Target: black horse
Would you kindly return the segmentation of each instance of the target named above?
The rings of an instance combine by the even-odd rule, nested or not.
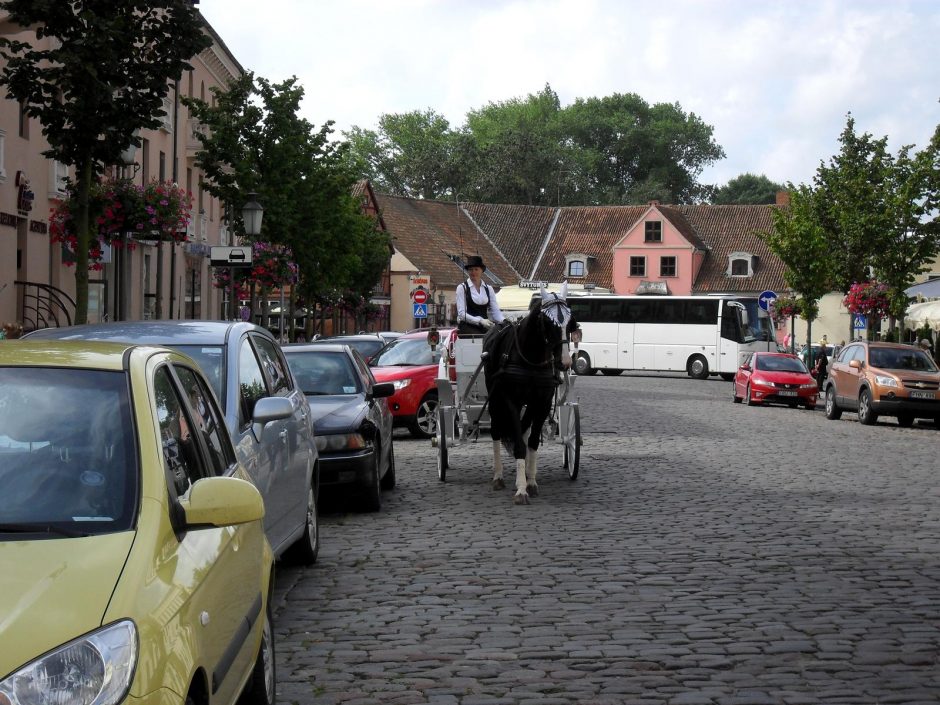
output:
[[[557,295],[541,289],[541,299],[534,301],[528,314],[515,324],[491,330],[484,340],[483,349],[486,354],[484,368],[491,422],[490,431],[493,442],[494,473],[492,484],[496,490],[505,488],[500,445],[504,441],[516,460],[516,492],[513,498],[514,504],[528,504],[528,496],[537,496],[537,454],[543,425],[549,416],[560,370],[569,368],[571,364],[568,343],[578,329],[566,300],[567,288],[566,283]]]

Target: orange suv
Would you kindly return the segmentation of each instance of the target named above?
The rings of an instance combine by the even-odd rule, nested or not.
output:
[[[824,381],[826,417],[833,420],[840,418],[843,409],[856,410],[861,424],[874,424],[880,415],[895,416],[899,426],[910,427],[916,418],[931,418],[940,426],[940,369],[926,352],[909,345],[861,341],[848,344],[830,364],[828,378]]]

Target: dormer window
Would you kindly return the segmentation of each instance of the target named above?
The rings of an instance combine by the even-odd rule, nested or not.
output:
[[[745,252],[734,252],[729,255],[729,262],[726,274],[731,277],[750,277],[754,275],[759,257],[755,255]]]
[[[573,253],[566,256],[566,265],[565,270],[567,278],[583,278],[588,274],[591,257],[583,253]]]
[[[647,221],[645,224],[645,242],[662,242],[662,221]]]

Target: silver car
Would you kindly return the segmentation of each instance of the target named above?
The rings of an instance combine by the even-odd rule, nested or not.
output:
[[[290,557],[307,564],[315,562],[319,549],[317,498],[319,487],[319,466],[310,408],[273,336],[263,328],[244,322],[179,320],[175,321],[140,321],[41,329],[28,334],[29,339],[101,340],[163,345],[184,352],[199,364],[219,400],[239,459],[262,494],[265,505],[264,528],[275,555],[280,556],[290,549]]]

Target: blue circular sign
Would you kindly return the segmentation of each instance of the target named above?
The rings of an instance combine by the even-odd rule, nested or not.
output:
[[[778,295],[773,290],[765,290],[758,295],[758,304],[760,308],[769,312],[770,304],[778,298]]]

